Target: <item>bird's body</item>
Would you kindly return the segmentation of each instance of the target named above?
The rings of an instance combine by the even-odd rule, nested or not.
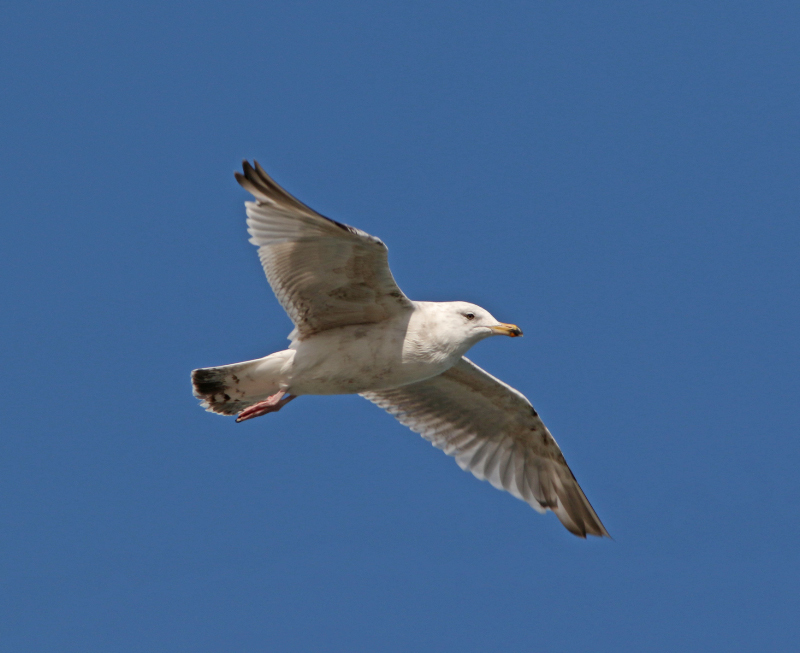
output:
[[[552,509],[569,530],[578,535],[608,535],[566,464],[558,446],[525,397],[468,361],[463,355],[477,342],[493,335],[521,336],[517,326],[500,323],[485,310],[467,302],[413,302],[399,290],[388,268],[385,244],[357,229],[326,219],[287,194],[259,166],[246,163],[238,181],[257,198],[247,205],[249,230],[273,289],[295,324],[290,347],[261,359],[219,367],[198,369],[192,373],[194,392],[208,410],[243,420],[276,411],[299,395],[360,394],[380,406],[454,457],[463,468],[520,498],[538,510]]]
[[[316,394],[351,394],[406,385],[440,374],[457,362],[468,347],[459,339],[447,336],[443,329],[437,329],[436,318],[439,306],[433,303],[415,302],[401,314],[380,325],[353,325],[325,331],[293,344],[294,355],[291,376],[287,381],[287,391],[293,395]]]

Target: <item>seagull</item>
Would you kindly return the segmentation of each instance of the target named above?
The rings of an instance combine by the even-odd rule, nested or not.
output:
[[[254,160],[254,166],[245,160],[236,181],[256,199],[245,203],[248,230],[272,289],[293,323],[289,348],[259,359],[223,366],[197,369],[192,372],[193,392],[206,410],[244,421],[278,411],[301,395],[360,394],[454,458],[463,469],[522,500],[541,513],[551,510],[570,532],[580,537],[609,535],[576,480],[556,442],[526,397],[465,358],[465,353],[478,342],[492,336],[522,337],[520,327],[498,321],[486,310],[469,302],[413,302],[401,291],[390,272],[386,245],[378,238],[317,213],[284,190]]]

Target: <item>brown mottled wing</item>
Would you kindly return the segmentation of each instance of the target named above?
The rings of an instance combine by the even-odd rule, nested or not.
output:
[[[569,531],[581,537],[588,535],[609,536],[571,472],[557,444],[529,402],[521,393],[487,373],[465,357],[460,362],[445,373],[427,380],[395,389],[365,393],[364,397],[386,410],[407,426],[456,459],[460,467],[525,501],[538,511],[552,510]]]
[[[273,181],[255,161],[253,168],[246,160],[243,164],[244,174],[236,173],[238,182],[255,196],[255,202],[246,202],[248,231],[251,236],[250,242],[259,247],[259,256],[269,282],[277,298],[295,324],[297,337],[301,339],[324,330],[348,325],[378,323],[413,307],[393,279],[388,265],[387,248],[381,240],[353,227],[325,218],[291,196]]]

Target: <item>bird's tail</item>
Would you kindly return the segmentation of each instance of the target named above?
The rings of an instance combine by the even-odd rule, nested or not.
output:
[[[218,367],[196,369],[192,371],[193,395],[201,400],[201,405],[208,411],[224,415],[236,415],[246,408],[273,395],[283,388],[290,377],[294,350],[284,350],[259,359]]]

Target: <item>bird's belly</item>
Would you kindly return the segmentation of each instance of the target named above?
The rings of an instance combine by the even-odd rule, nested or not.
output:
[[[327,331],[297,343],[293,367],[288,392],[295,395],[314,394],[322,395],[341,394],[354,394],[368,391],[398,387],[419,381],[441,373],[452,365],[449,361],[428,361],[408,358],[403,351],[405,330],[379,330],[369,326],[357,326]]]

